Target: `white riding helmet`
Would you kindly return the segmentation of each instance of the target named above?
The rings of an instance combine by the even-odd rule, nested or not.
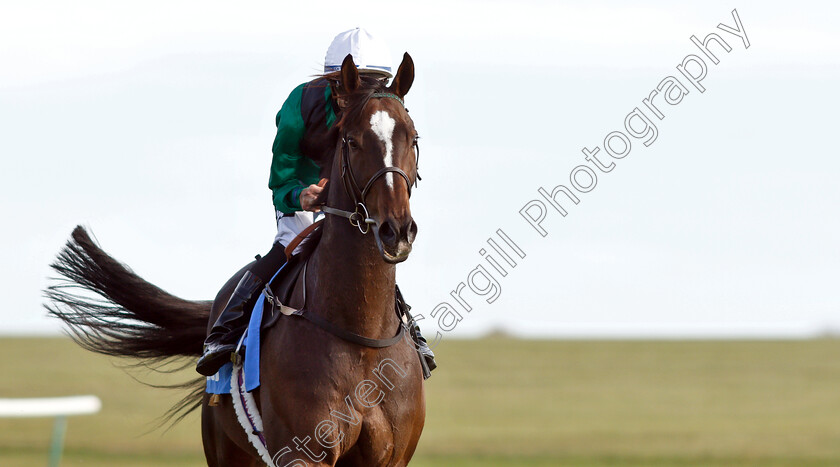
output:
[[[378,73],[390,79],[392,77],[390,51],[385,43],[377,39],[366,30],[362,28],[356,28],[338,34],[334,39],[326,52],[324,68],[325,73],[339,71],[344,59],[348,54],[352,54],[354,62],[360,72]]]

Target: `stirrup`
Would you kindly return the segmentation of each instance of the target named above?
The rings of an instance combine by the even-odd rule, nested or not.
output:
[[[419,326],[416,321],[410,313],[411,306],[407,304],[398,286],[395,283],[395,310],[399,319],[408,330],[421,364],[421,367],[424,380],[430,379],[431,371],[437,367],[434,354],[427,342],[420,332]]]

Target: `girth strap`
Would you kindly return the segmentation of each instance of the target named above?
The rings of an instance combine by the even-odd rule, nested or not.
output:
[[[384,348],[389,347],[397,343],[403,339],[405,332],[404,326],[400,323],[396,334],[394,337],[386,339],[373,339],[358,335],[343,329],[337,326],[314,313],[307,312],[306,308],[292,312],[291,316],[299,316],[311,322],[323,330],[344,340],[363,346],[373,348]]]

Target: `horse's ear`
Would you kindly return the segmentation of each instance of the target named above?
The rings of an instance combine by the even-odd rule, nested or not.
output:
[[[348,54],[343,61],[341,69],[341,83],[342,91],[347,94],[351,94],[360,87],[361,83],[358,70],[353,60],[352,54]]]
[[[407,94],[413,83],[414,77],[414,64],[410,55],[406,52],[390,87],[391,92],[403,98]]]

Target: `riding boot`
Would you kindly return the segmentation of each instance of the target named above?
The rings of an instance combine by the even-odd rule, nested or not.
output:
[[[230,298],[225,308],[214,324],[204,344],[204,353],[197,363],[196,372],[206,376],[213,376],[226,362],[231,361],[231,355],[236,349],[237,343],[250,319],[252,299],[261,291],[264,284],[263,280],[250,271],[246,271]]]
[[[414,342],[421,357],[421,364],[423,368],[423,375],[424,379],[428,379],[431,375],[431,371],[437,367],[434,354],[426,340],[422,335],[419,326],[409,312],[411,308],[405,301],[398,286],[396,286],[395,294],[396,302],[396,309],[400,320],[405,316],[409,328],[409,332]]]

